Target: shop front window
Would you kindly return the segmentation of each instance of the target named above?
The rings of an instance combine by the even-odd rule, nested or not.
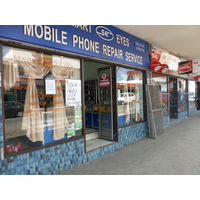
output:
[[[81,92],[80,67],[80,61],[77,59],[54,55],[49,55],[32,51],[14,48],[3,46],[3,71],[4,117],[5,115],[4,125],[6,144],[5,150],[8,154],[20,151],[32,149],[36,147],[51,144],[58,141],[67,140],[73,137],[82,136],[82,115]]]
[[[188,90],[189,98],[189,106],[191,109],[196,107],[196,85],[195,81],[188,81],[188,88],[189,92]]]
[[[187,109],[187,91],[186,84],[186,80],[182,79],[178,79],[178,110],[179,112],[184,111],[188,110]]]
[[[160,87],[162,101],[163,107],[163,113],[165,116],[168,115],[168,99],[167,84],[167,76],[160,74],[152,73],[152,84],[158,84]]]
[[[142,71],[121,67],[117,67],[117,91],[118,111],[118,126],[123,126],[133,124],[135,123],[144,121],[143,100],[143,75]]]

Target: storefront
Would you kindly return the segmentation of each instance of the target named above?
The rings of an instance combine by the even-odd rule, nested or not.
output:
[[[162,58],[162,51],[152,51],[153,57],[151,67],[152,75],[151,84],[158,84],[160,87],[161,96],[163,105],[163,113],[165,117],[165,126],[169,126],[193,115],[198,112],[197,95],[198,97],[198,82],[194,79],[192,67],[189,69],[189,73],[186,72],[180,73],[180,69],[178,65],[181,63],[177,58],[171,55],[168,55],[168,62]],[[171,65],[177,66],[172,69],[171,71],[170,66]],[[166,63],[164,64],[160,63],[160,61]],[[174,61],[170,64],[171,59]],[[165,58],[167,57],[165,53]],[[186,68],[188,67],[183,66]],[[154,55],[157,54],[157,56]]]
[[[22,26],[0,26],[0,45],[2,85],[1,94],[1,127],[0,138],[1,158],[0,162],[1,174],[56,174],[84,163],[136,141],[148,135],[145,94],[144,87],[147,81],[147,77],[150,64],[150,45],[144,41],[112,26],[79,25],[69,26],[57,26],[26,25]]]

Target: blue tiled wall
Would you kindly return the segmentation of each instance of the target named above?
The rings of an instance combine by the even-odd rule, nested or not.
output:
[[[198,108],[191,108],[193,109],[189,109],[189,117],[192,116],[197,113],[200,112],[199,110],[196,109]]]
[[[178,119],[174,119],[170,120],[169,116],[165,116],[164,120],[165,122],[165,127],[167,127],[177,123],[183,120],[196,114],[199,112],[200,112],[200,111],[197,110],[197,108],[192,108],[194,109],[189,109],[189,111],[179,112],[178,115]]]
[[[12,175],[16,174],[21,175],[49,175],[58,174],[69,169],[90,161],[94,159],[116,150],[143,138],[148,136],[148,122],[146,122],[126,127],[120,128],[118,132],[118,142],[113,144],[91,152],[87,153],[84,152],[84,139],[81,139],[63,144],[54,146],[24,154],[13,157],[2,159],[4,158],[0,157],[0,174],[5,175]],[[177,120],[170,120],[168,115],[165,118],[165,127],[169,126],[197,113],[198,111],[195,109],[191,109],[187,112],[180,112]],[[2,111],[0,110],[0,148],[3,148],[3,141],[2,118]],[[147,71],[147,81],[150,82],[151,73]],[[0,104],[1,104],[1,96],[0,98]],[[3,106],[0,105],[0,109]]]
[[[13,174],[20,175],[46,175],[57,174],[64,171],[82,164],[104,155],[117,149],[127,145],[136,141],[142,138],[146,137],[147,131],[147,127],[146,123],[139,123],[141,124],[134,125],[129,127],[121,128],[118,134],[118,142],[100,149],[85,154],[84,149],[84,139],[82,139],[55,146],[40,150],[12,157],[0,160],[0,174],[5,175],[15,175]]]
[[[113,144],[91,152],[85,154],[84,147],[84,139],[81,139],[63,144],[54,146],[24,154],[13,157],[7,158],[0,158],[0,174],[3,175],[38,175],[43,175],[59,174],[59,173],[87,162],[96,158],[104,155],[117,149],[121,148],[138,140],[147,136],[148,132],[147,123],[142,123],[130,126],[119,129],[118,136],[118,142]],[[2,111],[0,110],[0,147],[3,148],[3,141],[2,118]],[[2,103],[0,98],[0,104]],[[0,105],[0,109],[2,106]]]

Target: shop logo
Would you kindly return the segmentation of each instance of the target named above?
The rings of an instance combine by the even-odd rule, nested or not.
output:
[[[113,40],[114,36],[112,32],[107,28],[103,26],[97,26],[96,28],[96,32],[98,36],[104,40],[110,41]]]
[[[106,74],[102,74],[102,79],[106,79],[107,75],[106,77]]]

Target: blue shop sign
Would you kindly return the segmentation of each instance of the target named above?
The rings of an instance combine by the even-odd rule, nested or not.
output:
[[[149,57],[150,51],[150,47],[149,43],[123,31],[113,26],[109,25],[0,25],[0,37],[9,40],[13,40],[32,44],[55,49],[57,50],[61,50],[92,57],[96,57],[122,63],[129,64],[144,68],[149,69],[150,63]]]

